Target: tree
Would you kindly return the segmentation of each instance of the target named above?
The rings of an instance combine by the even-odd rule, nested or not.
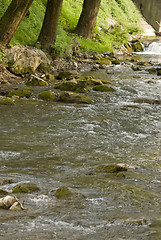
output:
[[[47,5],[46,11],[43,23],[40,34],[38,38],[38,42],[40,42],[40,46],[48,52],[51,53],[51,45],[56,41],[57,29],[58,22],[62,6],[63,0],[48,0]]]
[[[75,34],[76,33],[81,36],[87,38],[92,38],[92,36],[96,22],[97,16],[99,9],[101,1],[102,0],[84,0],[82,12],[79,19],[77,26],[75,30]]]
[[[0,45],[7,46],[11,40],[14,34],[19,26],[21,22],[25,16],[29,8],[33,1],[34,0],[12,0],[8,8],[0,20]]]

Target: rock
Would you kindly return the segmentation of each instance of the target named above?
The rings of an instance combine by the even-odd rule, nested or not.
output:
[[[2,189],[0,189],[0,196],[8,195],[8,192]]]
[[[106,57],[96,61],[97,64],[106,65],[111,65],[113,59],[110,57],[108,56]]]
[[[39,94],[38,97],[39,98],[46,101],[57,101],[58,99],[58,98],[52,91],[48,90],[49,91],[44,91]]]
[[[32,75],[28,81],[27,80],[26,85],[31,86],[45,86],[49,84],[44,80],[36,76]]]
[[[56,78],[59,80],[71,80],[75,78],[78,78],[78,74],[76,73],[71,72],[67,71],[68,72],[63,71],[61,72],[59,72],[58,76]]]
[[[11,196],[6,196],[2,198],[0,198],[0,208],[7,209],[9,209],[16,201],[15,197]]]
[[[158,76],[160,76],[161,74],[161,68],[157,68],[156,71]]]
[[[8,97],[1,97],[0,100],[0,105],[14,105],[15,104],[15,100]]]
[[[35,192],[40,190],[36,184],[26,183],[24,184],[22,184],[16,185],[13,189],[12,193],[28,193]]]
[[[112,59],[111,63],[112,61],[112,64],[117,65],[121,64],[120,63],[120,60],[118,59]]]
[[[33,47],[21,46],[15,46],[7,50],[7,63],[9,70],[15,74],[24,76],[22,75],[30,74],[36,70],[37,70],[44,72],[48,72],[50,68],[50,62],[48,58],[46,57],[45,53],[40,50]]]
[[[143,97],[139,98],[137,98],[133,100],[135,103],[141,103],[154,104],[161,104],[161,99],[154,99]]]
[[[64,93],[63,91],[60,95],[60,100],[61,102],[70,103],[77,103],[90,104],[94,102],[91,99],[84,95],[77,93],[66,91]]]
[[[93,87],[94,92],[95,91],[106,92],[115,92],[116,90],[114,88],[102,85],[97,85]]]
[[[127,171],[127,167],[123,166],[120,166],[116,164],[111,164],[107,165],[104,164],[100,165],[95,169],[100,172],[111,173],[116,173],[124,171]]]
[[[29,88],[25,88],[21,89],[17,89],[13,90],[10,92],[9,91],[8,97],[19,96],[17,97],[24,98],[24,97],[29,98],[32,94],[33,90]]]
[[[57,189],[55,193],[55,197],[59,199],[73,199],[78,200],[76,199],[81,200],[82,200],[86,198],[82,193],[75,191],[68,189],[70,188],[65,187],[61,187]]]
[[[54,88],[57,89],[65,91],[71,91],[75,92],[84,93],[88,91],[87,84],[87,82],[85,81],[75,81],[71,80],[73,81],[68,81],[58,84],[55,85]]]
[[[134,52],[142,52],[144,49],[142,44],[140,40],[136,39],[137,40],[132,40],[131,42],[131,46]]]
[[[10,178],[2,178],[4,177],[0,178],[0,185],[3,185],[15,183],[15,180],[14,180]]]
[[[46,74],[43,79],[47,81],[51,81],[55,80],[55,76],[51,74]]]

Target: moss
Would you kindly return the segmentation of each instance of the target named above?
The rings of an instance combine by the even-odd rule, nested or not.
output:
[[[66,91],[64,93],[63,91],[60,95],[60,101],[67,103],[77,103],[90,104],[94,102],[91,99],[84,95],[77,93]]]
[[[112,64],[117,65],[121,64],[120,63],[120,60],[118,59],[112,59],[111,63],[112,61]]]
[[[11,90],[13,91],[9,92],[8,97],[17,96],[21,98],[25,97],[28,98],[32,95],[33,90],[29,88],[23,88],[25,89],[21,89]]]
[[[115,92],[116,90],[114,88],[106,86],[102,85],[104,86],[100,85],[97,85],[93,87],[94,92],[95,91],[106,92]]]
[[[38,97],[43,100],[48,101],[57,101],[57,99],[58,99],[52,91],[48,90],[49,91],[44,91],[39,94]]]
[[[65,82],[58,84],[55,85],[55,89],[59,89],[65,91],[70,91],[84,93],[88,91],[87,85],[86,81],[69,81]]]
[[[12,99],[8,97],[2,97],[4,98],[0,98],[0,105],[14,105],[15,104],[14,99]]]
[[[55,80],[55,76],[51,74],[46,74],[44,80],[51,81]]]
[[[61,187],[57,189],[55,193],[55,197],[60,198],[58,199],[62,199],[71,198],[72,194],[72,192],[66,187]]]
[[[101,172],[110,173],[116,173],[124,171],[127,171],[127,168],[125,167],[120,166],[115,164],[112,164],[108,165],[100,165],[95,169]]]
[[[36,186],[38,185],[34,184],[28,183],[30,184],[20,184],[14,187],[13,191],[11,192],[14,193],[28,193],[37,191],[41,190]]]
[[[107,58],[103,58],[101,59],[96,61],[97,63],[103,65],[103,64],[110,65],[111,65],[112,61],[112,58],[110,57],[105,57]]]

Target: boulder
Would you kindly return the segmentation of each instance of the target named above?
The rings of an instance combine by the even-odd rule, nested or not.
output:
[[[49,84],[44,80],[38,77],[38,76],[33,75],[27,80],[26,85],[31,86],[45,86]]]
[[[0,198],[0,208],[7,209],[8,209],[16,202],[16,198],[12,196],[8,196],[10,195],[6,196],[2,198]]]
[[[88,91],[87,84],[87,82],[85,81],[78,81],[72,80],[70,81],[65,81],[59,84],[56,84],[54,88],[57,89],[59,89],[65,91],[70,91],[83,93]]]
[[[50,62],[48,58],[46,56],[44,52],[40,50],[33,47],[23,46],[15,46],[7,50],[7,64],[10,71],[15,74],[25,76],[23,75],[30,74],[36,70],[39,70],[43,72],[48,72],[50,69]]]
[[[33,91],[31,88],[25,88],[21,89],[16,89],[9,92],[8,97],[18,96],[20,98],[29,98],[31,95]]]
[[[93,87],[94,92],[95,91],[106,92],[115,92],[116,90],[114,88],[102,85],[97,85]]]
[[[109,173],[118,173],[123,171],[127,171],[129,169],[125,166],[121,166],[116,164],[109,164],[105,165],[107,164],[101,164],[103,165],[99,165],[96,169],[98,172]]]
[[[64,186],[63,186],[61,187],[60,187],[56,190],[55,195],[56,198],[61,199],[70,200],[68,199],[77,200],[83,200],[87,198],[81,193],[77,191],[71,190],[68,188]]]
[[[8,97],[0,97],[0,105],[14,105],[14,99],[12,99]]]

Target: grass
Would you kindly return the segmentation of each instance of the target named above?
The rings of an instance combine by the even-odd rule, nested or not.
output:
[[[128,40],[130,35],[138,34],[141,30],[138,25],[138,21],[140,18],[140,14],[131,0],[102,0],[99,12],[97,19],[97,22],[92,40],[83,38],[77,37],[77,40],[80,46],[83,51],[91,52],[102,52],[112,50],[118,48]],[[77,36],[75,36],[72,32],[76,26],[82,9],[83,0],[64,0],[60,18],[59,22],[57,38],[54,48],[54,52],[62,56],[66,52],[72,52],[73,39]],[[29,18],[25,18],[18,29],[13,38],[11,42],[11,45],[21,44],[33,46],[36,42],[42,25],[43,19],[45,12],[45,8],[47,0],[34,0],[32,5],[30,8],[30,14]],[[11,0],[0,0],[0,18],[5,11]]]

